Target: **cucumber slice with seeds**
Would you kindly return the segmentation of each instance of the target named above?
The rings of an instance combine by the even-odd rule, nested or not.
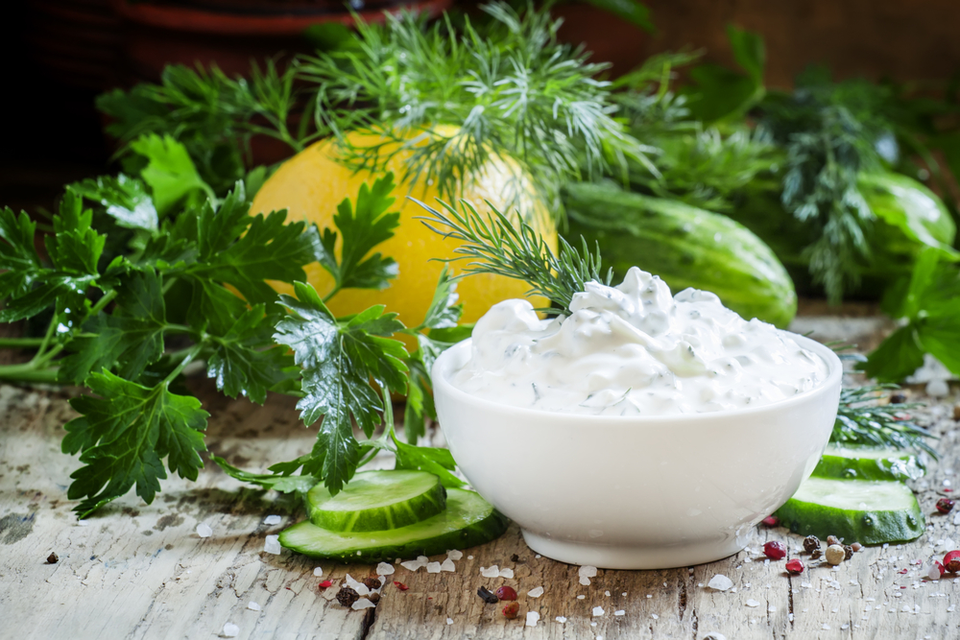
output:
[[[813,472],[814,476],[848,479],[871,480],[897,480],[902,481],[920,479],[925,473],[925,466],[917,455],[897,449],[859,446],[841,446],[830,444],[826,449],[819,463]]]
[[[299,523],[283,531],[278,538],[282,546],[311,557],[340,559],[345,561],[370,562],[396,558],[411,558],[420,555],[436,555],[451,549],[461,549],[485,543],[503,535],[509,521],[475,492],[457,489],[448,489],[446,509],[437,515],[417,523],[391,530],[363,532],[333,532],[307,521]]]
[[[390,470],[386,471],[370,471],[357,473],[347,486],[334,497],[322,484],[316,486],[305,495],[305,502],[310,520],[319,527],[338,532],[367,531],[377,531],[404,527],[437,515],[445,508],[446,492],[438,477],[427,472],[415,470]]]
[[[901,482],[833,479],[813,476],[803,483],[793,497],[776,512],[782,524],[800,535],[815,535],[823,539],[833,534],[848,543],[876,544],[902,542],[915,539],[925,531],[925,520],[913,492]]]

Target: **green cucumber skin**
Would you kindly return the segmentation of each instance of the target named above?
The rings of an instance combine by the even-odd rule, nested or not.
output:
[[[876,480],[890,480],[903,481],[920,479],[925,473],[925,469],[915,455],[891,450],[890,457],[873,458],[869,457],[847,457],[840,455],[832,455],[829,450],[824,454],[813,472],[813,476],[843,479]]]
[[[437,555],[452,549],[463,549],[486,543],[499,537],[506,531],[509,520],[484,501],[487,508],[467,522],[466,526],[426,538],[401,539],[407,534],[415,536],[417,530],[436,518],[444,518],[444,513],[411,526],[384,532],[350,533],[339,534],[318,527],[309,521],[301,522],[286,529],[278,536],[281,546],[310,557],[367,563],[391,560],[397,558],[415,558],[420,555]],[[451,488],[448,492],[448,509],[459,509],[463,502],[463,494],[471,494],[482,501],[476,493]],[[402,538],[392,543],[378,544],[375,536],[379,533],[385,537]]]
[[[805,502],[792,498],[774,513],[780,520],[781,524],[792,532],[803,536],[814,535],[821,539],[833,535],[844,540],[848,544],[856,541],[866,545],[907,542],[917,538],[925,532],[925,520],[918,504],[905,517],[901,511],[865,510],[855,511],[829,507],[813,502]]]
[[[322,503],[331,498],[328,490],[319,484],[303,496],[309,519],[317,526],[331,531],[346,532],[378,531],[400,528],[432,517],[443,511],[446,505],[446,491],[436,476],[431,477],[436,481],[430,491],[399,503],[374,508],[343,511],[325,510]],[[374,471],[357,473],[352,482],[342,491],[346,492],[367,474],[414,474],[433,475],[419,471]]]
[[[771,249],[750,230],[730,218],[675,201],[628,192],[609,182],[569,184],[564,187],[564,202],[569,218],[568,240],[579,247],[581,234],[592,248],[598,244],[604,257],[612,267],[617,278],[621,278],[632,265],[660,276],[675,293],[689,287],[710,291],[719,296],[723,304],[747,319],[755,317],[784,328],[796,314],[797,296],[790,277]]]

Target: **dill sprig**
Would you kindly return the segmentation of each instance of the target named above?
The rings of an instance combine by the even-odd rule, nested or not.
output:
[[[430,214],[420,218],[428,228],[441,235],[462,242],[454,251],[457,256],[449,261],[469,260],[460,276],[481,273],[495,274],[525,281],[532,285],[527,295],[538,295],[549,299],[557,308],[540,310],[552,314],[567,313],[574,294],[584,291],[586,282],[595,281],[610,285],[612,269],[601,275],[602,263],[598,246],[592,253],[586,242],[581,236],[582,253],[561,237],[556,256],[537,231],[523,221],[513,221],[487,202],[492,214],[489,220],[479,214],[471,203],[462,200],[463,212],[441,200],[442,212],[416,200]]]
[[[588,62],[588,52],[557,41],[559,22],[544,9],[515,9],[505,3],[498,2],[480,6],[487,18],[476,24],[466,17],[458,26],[448,15],[431,25],[411,12],[389,17],[384,25],[359,24],[355,46],[318,54],[303,61],[302,76],[318,86],[316,113],[318,127],[338,134],[346,163],[354,168],[377,172],[399,154],[406,154],[407,179],[434,181],[444,199],[457,200],[464,185],[492,159],[508,156],[516,161],[509,202],[518,204],[525,173],[533,178],[537,191],[547,199],[555,198],[560,180],[624,167],[629,158],[654,170],[646,155],[654,151],[635,140],[615,118],[611,84],[596,77],[609,65]],[[348,141],[342,134],[359,129],[376,133],[380,140],[362,146]]]
[[[878,385],[842,389],[836,422],[830,440],[836,444],[881,446],[907,450],[924,451],[937,460],[937,452],[925,440],[936,436],[913,422],[906,412],[920,405],[914,403],[891,405],[882,405],[877,403],[894,385]]]

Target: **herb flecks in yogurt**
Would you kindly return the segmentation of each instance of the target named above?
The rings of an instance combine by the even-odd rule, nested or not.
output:
[[[689,288],[673,296],[662,279],[633,267],[617,288],[590,281],[573,298],[569,315],[541,321],[529,301],[507,300],[496,305],[478,322],[473,332],[471,359],[451,377],[454,385],[467,393],[504,404],[558,412],[613,415],[662,415],[721,411],[775,403],[818,386],[826,379],[827,366],[819,357],[798,345],[789,334],[757,319],[746,321],[723,305],[714,294]]]

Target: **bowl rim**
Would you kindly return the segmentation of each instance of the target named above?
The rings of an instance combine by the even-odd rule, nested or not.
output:
[[[550,419],[556,422],[570,422],[586,428],[596,428],[596,422],[621,425],[628,424],[632,426],[655,425],[665,423],[700,423],[712,421],[725,422],[730,418],[780,411],[805,404],[815,397],[841,387],[843,372],[843,365],[839,357],[830,347],[804,336],[784,330],[778,329],[804,348],[814,352],[824,360],[828,369],[828,375],[819,386],[782,400],[773,403],[720,411],[682,414],[616,416],[540,410],[499,403],[470,394],[454,386],[448,378],[452,366],[452,360],[469,347],[473,338],[468,338],[448,348],[438,356],[431,369],[431,380],[435,395],[439,392],[447,395],[456,402],[470,404],[493,411],[508,412],[515,415]]]

